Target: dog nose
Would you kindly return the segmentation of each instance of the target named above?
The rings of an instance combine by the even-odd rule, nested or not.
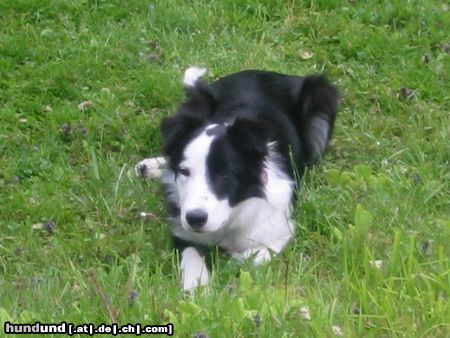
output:
[[[193,209],[195,210],[188,211],[186,214],[186,219],[188,223],[194,230],[197,229],[201,228],[206,222],[208,217],[207,213],[201,209]]]

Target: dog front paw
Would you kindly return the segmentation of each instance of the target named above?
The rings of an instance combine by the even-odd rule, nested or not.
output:
[[[144,178],[152,179],[156,179],[160,178],[162,174],[162,170],[163,170],[166,164],[166,159],[163,157],[156,157],[152,158],[148,158],[141,161],[135,166],[135,171],[137,176]]]

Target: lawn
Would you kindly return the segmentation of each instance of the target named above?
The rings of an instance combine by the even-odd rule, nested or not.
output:
[[[0,11],[0,336],[5,320],[14,323],[112,323],[173,324],[176,337],[450,337],[450,122],[450,10],[444,1],[281,1],[207,1],[1,0]],[[243,69],[254,68],[297,74],[325,72],[340,89],[342,101],[331,146],[319,166],[308,171],[300,187],[295,217],[298,228],[292,244],[270,263],[257,269],[214,253],[214,272],[210,288],[190,295],[181,293],[176,254],[172,251],[165,215],[165,205],[159,184],[136,178],[133,165],[145,157],[158,155],[161,147],[160,120],[173,112],[184,97],[180,79],[185,68],[192,65],[207,67],[209,80]]]

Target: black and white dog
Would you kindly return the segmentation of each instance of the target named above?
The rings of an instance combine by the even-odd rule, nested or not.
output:
[[[181,252],[182,290],[189,290],[208,283],[209,275],[202,248],[218,246],[239,259],[251,258],[256,266],[271,259],[271,253],[279,253],[293,236],[295,227],[290,218],[295,186],[307,166],[316,162],[324,152],[332,132],[338,105],[338,92],[321,74],[302,77],[285,75],[273,72],[249,70],[230,75],[209,84],[200,79],[207,70],[193,67],[185,72],[183,81],[187,97],[174,116],[164,119],[162,123],[162,131],[165,157],[142,160],[136,168],[150,176],[160,176],[166,189],[175,247]]]

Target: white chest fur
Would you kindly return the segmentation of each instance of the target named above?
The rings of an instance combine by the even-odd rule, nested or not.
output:
[[[294,234],[294,227],[290,219],[291,208],[290,203],[293,191],[293,182],[282,172],[276,169],[274,165],[268,162],[265,167],[267,174],[267,182],[265,188],[266,199],[258,198],[251,198],[235,206],[229,220],[225,226],[213,233],[198,233],[184,230],[181,226],[175,225],[173,229],[174,235],[186,240],[196,243],[210,246],[217,245],[228,251],[233,256],[240,259],[244,259],[263,249],[277,253],[281,251]]]
[[[184,229],[181,225],[180,219],[172,219],[172,231],[174,235],[184,240],[198,244],[209,246],[217,245],[229,252],[234,258],[245,259],[256,253],[255,263],[258,264],[271,257],[269,252],[279,253],[293,236],[294,232],[294,226],[290,219],[291,209],[291,202],[294,186],[293,181],[277,166],[276,156],[273,144],[269,144],[269,155],[264,165],[266,180],[264,190],[266,198],[250,198],[233,207],[228,221],[215,232],[196,232]],[[173,202],[178,205],[180,199],[173,172],[168,169],[163,169],[162,180],[168,191],[168,198]],[[155,161],[150,158],[138,164],[147,166],[151,173],[156,165],[160,169],[161,161]],[[262,256],[258,256],[259,252],[263,252]]]

